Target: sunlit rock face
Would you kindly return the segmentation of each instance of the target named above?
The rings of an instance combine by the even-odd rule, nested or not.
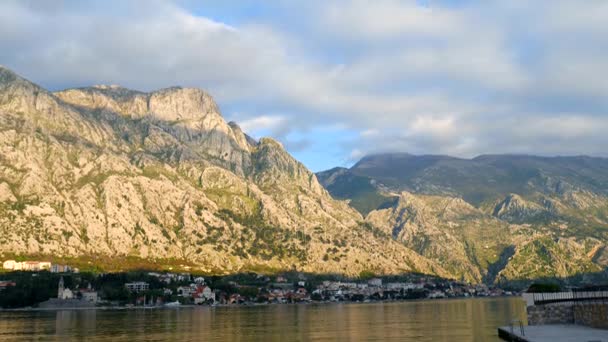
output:
[[[346,200],[366,217],[367,221],[420,254],[438,263],[454,276],[468,280],[490,282],[547,277],[571,278],[575,281],[587,281],[601,275],[607,265],[606,248],[608,237],[608,159],[585,157],[544,157],[509,155],[489,155],[466,159],[443,156],[418,156],[402,153],[367,156],[349,169],[337,168],[318,173],[318,178],[331,194],[340,199]]]
[[[296,269],[309,272],[357,275],[365,270],[380,274],[399,274],[413,271],[452,276],[443,267],[365,223],[362,215],[342,201],[334,200],[319,183],[315,175],[288,154],[278,142],[268,138],[256,141],[245,135],[236,123],[226,123],[212,97],[202,90],[177,87],[146,93],[113,86],[95,86],[52,93],[0,67],[0,254],[40,254],[89,258],[96,256],[130,256],[147,259],[152,263],[167,259],[184,260],[200,271],[221,274],[248,270],[267,271]]]

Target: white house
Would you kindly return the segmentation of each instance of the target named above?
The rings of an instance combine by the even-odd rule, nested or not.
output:
[[[206,302],[212,301],[215,302],[216,298],[215,293],[207,286],[200,286],[200,285],[196,287],[196,291],[194,292],[192,296],[194,299],[194,303],[197,304],[202,304]]]
[[[142,281],[138,282],[126,283],[125,286],[129,291],[134,292],[138,292],[145,291],[149,290],[149,284],[145,282],[140,282]]]
[[[98,299],[98,295],[96,291],[81,291],[82,299],[84,301],[90,302],[93,303],[97,303]]]
[[[434,299],[439,298],[445,298],[446,296],[444,292],[437,290],[433,291],[428,295],[428,298]]]
[[[80,289],[81,299],[83,301],[89,302],[94,304],[97,303],[98,299],[98,295],[96,291],[92,288],[90,282],[87,288]]]
[[[394,282],[392,283],[388,283],[386,284],[386,288],[389,290],[398,290],[405,289],[407,285],[404,283]]]
[[[15,260],[7,260],[3,262],[3,268],[9,270],[14,270],[15,268]]]
[[[382,285],[382,279],[378,278],[373,278],[368,281],[368,284],[371,286],[381,287]]]
[[[185,297],[191,297],[194,291],[194,289],[190,286],[181,286],[177,288],[177,294],[182,296]]]
[[[52,273],[64,273],[71,272],[72,270],[70,266],[66,265],[53,264],[52,266],[51,264],[50,271]]]
[[[215,302],[215,294],[211,289],[210,287],[206,286],[204,287],[203,288],[201,294],[206,300],[214,300]]]
[[[45,270],[50,270],[51,266],[51,262],[29,261],[17,262],[14,260],[8,260],[3,263],[3,269],[13,270],[36,271]]]
[[[406,290],[422,289],[424,288],[424,284],[420,283],[407,283],[405,287],[403,288]]]

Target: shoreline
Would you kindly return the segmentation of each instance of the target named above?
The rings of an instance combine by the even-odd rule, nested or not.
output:
[[[86,311],[93,310],[104,311],[151,310],[167,310],[184,309],[207,308],[211,309],[216,308],[233,308],[256,307],[271,306],[294,305],[323,305],[346,304],[364,304],[397,303],[405,303],[434,301],[439,302],[443,301],[466,300],[501,299],[508,298],[522,298],[519,296],[506,296],[467,297],[435,298],[428,298],[405,300],[384,300],[362,301],[311,301],[292,303],[255,303],[233,304],[200,305],[192,304],[187,304],[176,306],[103,306],[79,307],[60,307],[40,308],[34,307],[16,308],[8,309],[0,308],[0,313],[21,312],[47,312],[70,311]]]

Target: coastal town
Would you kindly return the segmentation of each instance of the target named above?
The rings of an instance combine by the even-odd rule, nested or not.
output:
[[[399,277],[368,277],[364,279],[349,279],[311,275],[298,272],[288,272],[271,276],[253,273],[225,276],[203,276],[186,273],[158,272],[132,272],[121,274],[100,274],[82,273],[76,268],[44,261],[20,261],[8,260],[3,263],[4,273],[0,275],[0,306],[7,308],[27,307],[45,309],[64,308],[119,307],[129,308],[146,307],[170,307],[194,305],[251,305],[324,302],[360,302],[405,300],[510,296],[513,292],[481,284],[474,284],[415,274]],[[46,296],[39,293],[29,293],[33,300],[20,302],[18,297],[11,301],[4,298],[25,292],[18,289],[35,277],[35,284],[45,283],[47,288],[35,292],[46,292]]]

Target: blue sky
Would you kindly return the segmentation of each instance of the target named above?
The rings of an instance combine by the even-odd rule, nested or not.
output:
[[[292,154],[314,171],[350,165],[365,154],[397,151],[418,154],[447,154],[466,158],[485,153],[522,153],[546,155],[607,155],[608,135],[608,34],[608,2],[603,0],[477,1],[390,0],[226,1],[80,1],[54,0],[46,1],[0,1],[0,63],[51,90],[95,84],[117,84],[140,90],[151,90],[176,85],[202,87],[214,96],[227,120],[236,120],[252,137],[272,136],[281,141]]]

